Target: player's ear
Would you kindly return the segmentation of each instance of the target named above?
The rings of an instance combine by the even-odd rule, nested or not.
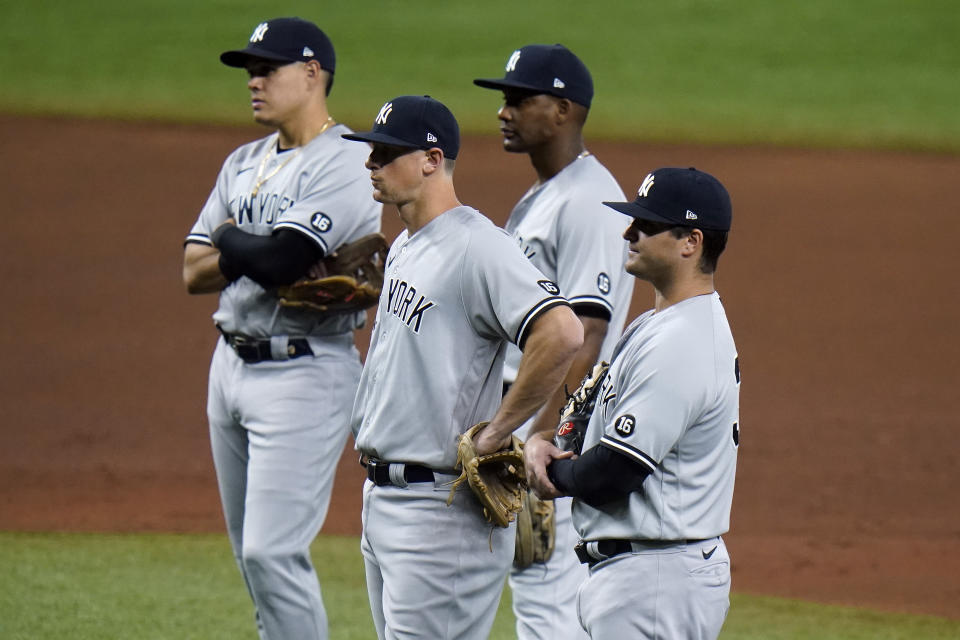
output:
[[[318,61],[315,60],[311,60],[304,63],[304,67],[308,78],[315,81],[322,81],[324,84],[326,80],[325,72]]]
[[[702,250],[704,239],[702,231],[694,227],[686,236],[682,238],[681,251],[681,255],[686,258],[694,256],[698,251]]]
[[[571,117],[573,109],[573,104],[568,98],[555,98],[555,111],[557,124],[561,124]]]
[[[436,147],[435,147],[425,151],[425,160],[423,166],[424,175],[430,175],[444,168],[444,155],[442,150]]]

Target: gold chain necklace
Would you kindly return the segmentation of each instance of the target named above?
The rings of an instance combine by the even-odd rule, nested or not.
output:
[[[301,152],[302,146],[298,147],[296,152],[275,168],[267,175],[263,178],[263,172],[270,157],[277,147],[271,146],[261,161],[255,180],[255,184],[250,196],[256,197],[263,184],[275,175]],[[317,136],[325,132],[329,127],[335,123],[332,117],[328,118],[318,133]]]

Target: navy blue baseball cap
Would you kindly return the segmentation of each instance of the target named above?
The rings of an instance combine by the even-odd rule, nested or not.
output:
[[[375,119],[372,130],[341,135],[345,139],[427,150],[433,148],[440,148],[446,158],[455,159],[459,150],[460,140],[458,123],[451,112],[444,104],[429,96],[418,96],[408,95],[394,98],[383,105]]]
[[[730,231],[732,217],[732,209],[730,197],[725,187],[714,176],[693,168],[668,168],[658,168],[647,175],[638,190],[637,198],[632,202],[602,202],[607,206],[634,218],[708,230]]]
[[[233,67],[244,67],[251,57],[289,63],[317,60],[322,68],[331,74],[335,71],[335,52],[331,41],[321,29],[311,22],[295,17],[269,19],[256,26],[245,49],[226,51],[220,55],[220,60],[226,65]]]
[[[525,46],[513,52],[506,63],[506,73],[502,79],[474,79],[474,84],[481,87],[502,90],[511,88],[528,90],[568,99],[589,108],[593,97],[593,83],[591,74],[582,61],[562,44],[548,45],[534,44]]]

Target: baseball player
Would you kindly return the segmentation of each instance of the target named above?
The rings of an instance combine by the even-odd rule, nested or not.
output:
[[[632,322],[616,346],[611,365],[601,384],[579,458],[554,446],[546,436],[532,436],[525,449],[528,477],[541,496],[573,495],[573,520],[582,540],[576,551],[590,571],[578,592],[578,613],[583,626],[592,638],[717,638],[729,607],[730,564],[721,535],[728,530],[739,436],[739,366],[737,352],[722,303],[713,285],[717,260],[725,246],[732,214],[728,192],[714,177],[692,168],[661,168],[645,176],[635,201],[604,203],[634,219],[622,236],[630,243],[626,272],[655,286],[655,307]]]
[[[325,100],[333,80],[335,56],[331,41],[315,24],[296,18],[278,18],[258,24],[245,48],[221,54],[222,63],[247,70],[254,120],[275,130],[271,135],[237,148],[225,161],[212,191],[186,239],[183,278],[190,293],[219,293],[219,307],[212,317],[221,333],[210,367],[207,409],[213,455],[228,533],[238,565],[254,603],[260,638],[274,640],[327,638],[327,620],[317,579],[310,560],[309,547],[325,519],[337,463],[349,430],[349,415],[362,368],[352,335],[365,317],[362,312],[331,315],[279,306],[275,287],[299,280],[320,259],[344,243],[379,230],[381,207],[372,199],[370,185],[361,166],[365,153],[339,137],[350,130],[330,118]]]
[[[584,146],[582,131],[593,96],[593,79],[583,62],[564,45],[531,45],[517,49],[509,57],[504,78],[473,80],[479,86],[503,91],[503,104],[498,113],[505,151],[528,154],[538,179],[513,209],[505,226],[537,269],[557,283],[584,326],[584,342],[568,374],[532,428],[552,434],[565,399],[564,388],[575,389],[597,360],[608,360],[625,322],[634,284],[622,269],[627,250],[620,237],[623,217],[603,205],[601,200],[622,200],[625,196],[613,176]],[[577,538],[570,517],[571,498],[555,500],[555,549],[545,565],[536,563],[524,568],[514,567],[510,576],[518,638],[523,640],[585,637],[575,617],[576,589],[587,573],[572,550]],[[516,377],[522,353],[511,344],[506,355],[504,381],[510,385]]]
[[[456,478],[457,438],[475,424],[490,420],[475,438],[478,454],[489,453],[506,445],[517,427],[533,414],[560,383],[582,341],[582,327],[558,288],[527,260],[512,238],[477,211],[458,202],[452,180],[460,140],[456,119],[442,103],[425,96],[401,96],[384,104],[371,131],[344,137],[373,143],[367,162],[377,201],[396,205],[405,228],[389,250],[383,291],[352,417],[353,429],[358,429],[357,446],[367,464],[368,480],[364,486],[362,547],[372,612],[379,638],[484,639],[489,633],[514,551],[514,527],[496,528],[488,524],[477,500],[470,491],[456,491],[452,505],[446,506],[451,482]],[[504,346],[512,341],[523,351],[520,371],[510,392],[501,401]]]

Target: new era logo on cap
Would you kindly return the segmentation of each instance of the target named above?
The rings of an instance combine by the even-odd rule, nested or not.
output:
[[[305,57],[312,57],[315,55],[314,54],[313,50],[306,46],[304,46],[302,51],[302,55]]]
[[[427,142],[434,143],[438,141],[437,137],[433,134],[429,132],[428,131],[426,138]]]
[[[558,88],[562,89],[566,86],[564,82],[558,78],[554,78],[553,85],[554,88]]]
[[[697,220],[698,218],[697,214],[693,212],[688,209],[686,212],[685,218],[688,220]]]

